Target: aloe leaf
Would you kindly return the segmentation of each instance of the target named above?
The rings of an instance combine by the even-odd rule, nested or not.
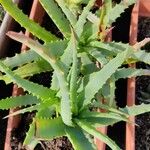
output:
[[[105,43],[97,41],[92,41],[89,45],[96,48],[100,48],[98,50],[102,52],[104,51],[105,53],[111,56],[114,56],[118,53],[122,51],[119,49],[115,49],[117,48],[113,46],[113,42],[111,46],[110,47],[110,43]],[[126,46],[127,48],[127,45]]]
[[[17,75],[16,75],[5,65],[0,61],[0,69],[1,71],[6,73],[9,78],[11,78],[11,80],[19,86],[23,88],[25,90],[26,90],[34,96],[35,96],[43,101],[49,100],[50,103],[54,104],[57,100],[57,98],[55,96],[56,93],[52,90],[42,86],[43,85],[39,85],[26,80],[21,78]]]
[[[97,39],[97,34],[99,30],[99,20],[97,25],[95,22],[95,24],[88,21],[87,21],[84,26],[82,34],[80,40],[80,42],[86,44],[93,40]],[[87,18],[88,20],[88,16],[89,16],[88,14]],[[96,16],[91,16],[94,17]],[[91,12],[90,14],[92,14]]]
[[[102,88],[102,87],[111,76],[125,60],[130,54],[131,53],[128,49],[125,51],[120,53],[113,59],[108,63],[99,71],[92,74],[90,74],[89,79],[89,81],[85,87],[84,94],[85,92],[85,99],[83,103],[83,106],[88,105],[91,101],[92,98],[94,98],[94,96],[98,91],[98,90]]]
[[[52,69],[49,64],[49,62],[48,64],[45,60],[41,59],[32,63],[29,63],[25,65],[18,68],[19,69],[14,70],[14,73],[17,74],[23,78],[30,76],[33,76],[34,74],[38,74],[42,72],[44,72],[51,71]],[[29,71],[29,68],[33,68],[31,69]]]
[[[121,1],[120,3],[115,5],[110,11],[107,15],[108,21],[109,19],[109,25],[110,25],[114,22],[115,22],[118,17],[120,17],[120,16],[124,11],[127,7],[128,9],[128,7],[136,2],[136,0],[127,0],[129,1],[124,2],[126,1]]]
[[[41,105],[36,104],[38,105],[36,105],[22,109],[16,111],[4,117],[4,119],[10,117],[15,116],[21,114],[23,114],[27,112],[30,112],[39,110],[40,106]]]
[[[67,82],[65,78],[65,72],[64,70],[65,68],[62,62],[57,60],[57,59],[52,53],[48,55],[46,49],[47,51],[47,47],[45,47],[39,43],[38,43],[31,39],[21,34],[17,34],[14,32],[9,32],[8,35],[12,38],[27,45],[27,46],[31,48],[37,53],[44,59],[49,63],[56,73],[56,74],[58,81],[60,89],[61,97],[61,115],[63,120],[67,125],[72,126],[72,122],[71,120],[72,116],[71,112],[71,108],[69,94],[69,90]],[[40,91],[39,91],[40,93],[42,92]],[[37,90],[36,87],[35,89]]]
[[[34,35],[37,36],[37,37],[45,42],[49,42],[57,39],[56,36],[47,31],[36,23],[28,18],[28,16],[27,16],[14,4],[12,0],[0,0],[0,2],[5,9],[17,22],[21,24],[21,26],[25,28],[29,31]]]
[[[66,135],[65,130],[65,125],[61,119],[62,118],[49,119],[35,118],[35,122],[36,130],[35,136],[37,139],[48,140],[59,137]]]
[[[7,58],[3,60],[3,63],[9,67],[10,68],[12,68],[23,65],[24,64],[31,62],[35,60],[35,61],[39,59],[40,58],[34,51],[30,50],[19,54],[14,55],[16,56],[11,57],[7,57]]]
[[[120,110],[128,114],[128,115],[133,116],[139,115],[150,111],[150,104],[142,104],[140,105],[134,105],[129,107],[127,106],[124,108],[120,108]]]
[[[80,116],[81,119],[85,119],[88,120],[88,118],[98,118],[98,119],[102,118],[106,118],[109,119],[107,118],[113,119],[127,121],[129,120],[124,116],[111,112],[101,113],[103,112],[95,112],[85,111],[81,113]]]
[[[128,68],[123,68],[121,69],[120,69],[117,71],[116,72],[114,75],[116,80],[120,79],[121,78],[128,78],[140,76],[147,75],[145,76],[150,76],[150,70],[146,69],[142,69]]]
[[[78,65],[77,50],[77,44],[78,44],[76,40],[74,31],[72,29],[72,35],[71,37],[73,42],[72,43],[73,58],[73,62],[71,70],[71,74],[70,85],[70,96],[71,106],[73,114],[77,114],[78,113],[77,104],[76,98],[77,96],[77,81],[78,69]]]
[[[29,64],[24,65],[13,71],[13,72],[22,78],[29,77],[30,75],[30,77],[34,75],[34,74],[38,74],[42,72],[51,71],[51,68],[48,63],[43,60],[38,60],[38,61],[31,63],[27,63]],[[12,82],[11,78],[10,78],[6,75],[0,75],[0,80],[6,81],[4,82],[7,84],[8,84]],[[31,68],[33,69],[28,69]]]
[[[69,22],[65,17],[63,13],[55,1],[56,0],[40,0],[40,4],[41,3],[48,14],[52,19],[56,25],[62,33],[66,38],[70,37],[71,32],[69,24]]]
[[[112,150],[121,150],[116,144],[116,143],[107,136],[98,131],[93,127],[86,122],[85,121],[77,120],[76,119],[76,123],[84,130],[95,137],[99,139],[103,142],[107,144]]]
[[[23,144],[25,148],[33,148],[34,150],[35,146],[40,142],[34,137],[35,135],[35,130],[36,132],[35,124],[33,121],[29,128],[29,130],[26,134],[26,136]]]
[[[83,52],[82,54],[81,52],[79,57],[81,58],[81,65],[82,63],[81,69],[81,73],[85,75],[86,75],[90,74],[99,70],[96,66],[94,62],[92,61],[87,53]]]
[[[76,33],[78,38],[80,38],[82,34],[84,26],[85,22],[86,24],[86,19],[91,8],[94,4],[95,0],[90,0],[88,4],[84,9],[81,15],[80,15],[78,20],[74,28],[75,32]],[[61,61],[67,66],[65,67],[69,70],[70,65],[72,62],[72,58],[73,60],[72,55],[72,49],[71,51],[72,47],[72,42],[74,41],[70,40],[68,44],[68,46],[65,50],[63,56],[62,54]]]
[[[55,107],[56,106],[49,106],[48,104],[44,103],[45,104],[41,104],[40,109],[39,109],[37,114],[36,115],[37,118],[52,118],[57,112],[55,111],[57,111]]]
[[[95,102],[97,103],[93,103],[93,106],[97,108],[103,109],[108,111],[111,112],[122,115],[122,116],[129,117],[129,115],[123,111],[120,110],[109,106],[110,105],[106,105],[99,102]]]
[[[91,12],[90,11],[87,17],[87,18],[90,22],[99,26],[99,17],[95,14],[94,14]]]
[[[74,149],[77,150],[94,150],[94,149],[91,144],[85,136],[83,132],[80,128],[72,128],[66,127],[66,129],[65,129],[67,137],[68,137],[72,144]]]
[[[36,104],[40,102],[40,100],[39,100],[35,97],[31,95],[23,95],[25,96],[9,97],[11,98],[2,99],[0,102],[0,109],[4,109],[2,110],[7,109],[14,108],[24,106]]]
[[[150,53],[148,53],[143,50],[138,50],[140,51],[135,52],[132,56],[133,59],[143,62],[150,65]]]
[[[68,40],[64,39],[65,40],[61,40],[55,41],[45,44],[46,48],[47,48],[46,51],[48,55],[51,55],[51,53],[57,58],[58,58],[63,54],[65,49],[67,48]]]
[[[84,24],[86,23],[86,19],[90,11],[90,10],[94,4],[95,2],[95,0],[90,0],[87,5],[83,10],[83,11],[79,17],[79,18],[75,26],[75,32],[76,32],[78,37],[80,37],[83,31]]]
[[[3,63],[9,67],[12,68],[24,65],[25,64],[33,61],[37,61],[41,58],[40,57],[37,53],[30,49],[30,50],[23,52],[12,57],[8,57],[3,60]],[[60,41],[55,41],[48,43],[45,45],[47,48],[47,53],[49,54],[53,53],[55,57],[59,57],[58,58],[63,54],[64,50],[67,46],[68,41],[66,40],[58,40]]]
[[[58,91],[59,89],[59,85],[57,77],[55,71],[54,71],[52,76],[51,85],[51,89],[54,90]]]
[[[66,5],[64,0],[55,0],[58,4],[66,16],[68,20],[69,20],[71,25],[74,26],[75,25],[77,21],[76,17],[69,9]]]
[[[34,149],[37,144],[41,142],[35,137],[36,128],[35,123],[35,121],[33,121],[30,125],[28,132],[26,134],[25,141],[24,139],[23,145],[25,148],[30,149]],[[36,113],[36,117],[46,117],[48,115],[50,118],[51,116],[51,112],[50,111],[48,112],[46,107],[46,109],[44,108],[45,109],[43,110],[43,107],[41,107],[42,106],[44,105],[41,105],[40,107],[39,111]],[[45,113],[46,112],[47,112],[46,116]],[[44,110],[46,110],[45,111],[44,113],[44,111]]]
[[[122,51],[126,50],[127,47],[134,51],[133,55],[132,53],[130,60],[131,59],[130,61],[134,63],[134,62],[139,61],[143,62],[147,64],[150,64],[150,53],[145,52],[144,50],[140,50],[139,48],[139,50],[135,52],[135,49],[128,44],[120,43],[122,42],[117,43],[117,42],[104,43],[96,41],[94,41],[89,44],[90,45],[93,47],[95,47],[99,48],[98,50],[104,53],[109,56],[114,56],[118,53]]]
[[[81,120],[88,122],[90,125],[91,125],[95,127],[103,127],[111,125],[113,125],[118,122],[123,121],[121,120],[109,118],[95,117],[88,117],[86,120],[85,118]]]
[[[106,63],[107,65],[108,61],[105,56],[105,55],[100,52],[96,50],[92,50],[94,51],[90,51],[89,53],[92,57],[93,56],[100,64],[102,68]]]
[[[110,0],[105,0],[105,1],[101,7],[100,11],[100,15],[99,28],[100,26],[99,39],[100,37],[101,41],[105,41],[104,40],[106,36],[106,28],[111,26],[108,24],[109,19],[108,16],[108,15],[110,12],[112,8],[112,1]]]

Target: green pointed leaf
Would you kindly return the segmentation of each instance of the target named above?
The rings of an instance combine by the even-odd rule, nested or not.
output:
[[[80,128],[72,128],[66,127],[66,129],[65,129],[67,137],[68,137],[72,144],[74,149],[77,150],[94,150],[94,149],[91,144],[85,136],[83,132]]]
[[[118,122],[123,121],[121,120],[108,118],[94,117],[89,117],[86,119],[81,119],[84,121],[88,122],[91,126],[98,127],[105,127],[111,125],[113,125]]]
[[[127,0],[129,1],[124,2],[126,1],[121,1],[120,3],[115,5],[110,11],[108,15],[107,13],[107,17],[109,20],[109,25],[110,25],[114,22],[115,22],[117,18],[121,16],[121,15],[124,11],[126,9],[131,5],[137,2],[135,1],[137,0]]]
[[[122,51],[118,48],[117,50],[116,47],[115,43],[111,43],[110,41],[110,43],[106,43],[98,41],[94,41],[89,44],[89,45],[96,48],[100,48],[96,50],[98,50],[102,52],[103,55],[103,53],[109,56],[116,56],[117,52],[118,53]],[[126,47],[127,49],[127,44]]]
[[[88,121],[88,118],[93,118],[91,117],[95,118],[99,118],[97,119],[104,118],[102,119],[107,118],[108,120],[108,118],[112,119],[121,120],[128,121],[128,119],[124,116],[122,116],[118,114],[111,112],[104,112],[106,113],[99,112],[95,112],[85,111],[81,113],[80,116],[81,119],[87,119]]]
[[[114,75],[116,80],[120,79],[121,78],[128,78],[140,76],[147,75],[145,76],[150,76],[150,70],[146,69],[142,69],[128,68],[121,68],[123,69],[118,69],[120,70],[116,71],[115,75]]]
[[[116,145],[117,144],[113,141],[107,136],[98,131],[93,127],[86,122],[85,121],[77,120],[76,119],[76,123],[83,129],[90,134],[99,139],[103,142],[107,144],[112,150],[122,150]]]
[[[113,59],[108,63],[99,71],[95,73],[90,74],[89,78],[89,82],[88,83],[85,87],[84,94],[85,92],[85,99],[83,103],[84,106],[89,104],[90,103],[92,98],[94,98],[94,96],[98,91],[98,90],[102,88],[102,87],[111,76],[118,68],[119,67],[121,66],[127,57],[129,57],[130,54],[131,56],[131,51],[128,50],[128,49],[125,51],[120,53]]]
[[[33,121],[29,128],[29,130],[26,134],[26,136],[23,144],[25,148],[29,148],[34,149],[35,147],[39,142],[34,136],[35,136],[35,130],[36,132],[35,124]]]
[[[36,105],[22,109],[20,109],[14,112],[9,114],[10,115],[5,116],[4,119],[10,117],[15,116],[21,114],[23,114],[27,112],[30,112],[39,110],[40,106],[38,103],[37,105]]]
[[[47,31],[36,23],[28,18],[28,16],[27,16],[14,4],[12,0],[0,0],[0,2],[5,9],[17,22],[21,24],[21,26],[25,28],[29,31],[34,35],[37,36],[37,37],[45,42],[49,42],[53,40],[56,40],[57,39],[56,36]]]
[[[2,110],[7,109],[14,108],[24,106],[31,105],[35,104],[40,103],[40,100],[39,100],[35,97],[31,95],[23,95],[25,96],[10,97],[11,98],[1,99],[0,102],[0,109],[4,109]]]
[[[52,68],[50,67],[48,63],[43,60],[38,60],[38,61],[31,63],[29,63],[20,67],[13,71],[13,72],[22,78],[29,77],[30,75],[30,77],[36,74],[43,73],[41,72],[51,71]],[[0,75],[0,80],[6,81],[4,82],[7,84],[8,84],[12,82],[11,78],[10,78],[6,75]],[[31,68],[33,69],[28,69]]]
[[[79,17],[79,18],[75,26],[75,32],[76,32],[78,37],[80,37],[83,31],[84,24],[86,23],[86,19],[90,11],[90,10],[94,4],[95,2],[95,0],[90,0],[87,5],[83,10],[80,16]]]
[[[81,15],[80,15],[78,20],[74,28],[75,32],[76,33],[78,38],[80,38],[82,34],[84,26],[85,22],[86,24],[86,19],[90,10],[94,4],[95,0],[90,0],[88,4],[84,9]],[[61,60],[66,66],[69,71],[70,64],[71,65],[73,57],[72,59],[72,49],[71,51],[72,47],[72,40],[70,40],[68,44],[68,46],[65,50],[63,56],[62,54]]]
[[[91,51],[88,53],[92,56],[100,63],[101,67],[102,67],[106,64],[108,63],[108,59],[105,58],[107,57],[103,54],[102,53],[102,52],[95,50]]]
[[[16,75],[5,65],[0,61],[0,70],[5,73],[6,73],[9,78],[11,78],[11,80],[19,86],[23,88],[25,90],[26,90],[34,96],[38,97],[39,98],[43,101],[49,100],[50,103],[55,104],[53,103],[57,101],[57,98],[55,96],[56,93],[52,90],[42,86],[43,85],[39,85],[26,80],[21,78],[17,75]]]
[[[59,137],[66,135],[65,130],[65,125],[61,119],[62,118],[49,119],[35,118],[35,122],[36,130],[35,136],[37,139],[48,140]]]
[[[77,50],[77,43],[78,45],[76,38],[75,39],[75,34],[73,30],[72,29],[72,33],[71,37],[73,42],[72,43],[73,59],[73,63],[71,68],[71,72],[70,87],[70,96],[71,106],[72,112],[73,114],[77,114],[78,113],[77,102],[76,100],[77,96],[77,81],[78,69],[78,65]]]
[[[134,59],[145,63],[150,65],[150,53],[143,51],[145,50],[140,50],[136,52],[135,52],[132,57]]]
[[[58,4],[66,16],[68,20],[69,20],[71,25],[74,26],[75,25],[77,21],[76,17],[69,9],[65,3],[65,1],[63,0],[55,0]]]
[[[53,53],[52,53],[48,55],[47,48],[48,47],[44,46],[37,42],[27,37],[22,34],[18,34],[14,32],[9,32],[8,35],[12,38],[27,45],[30,49],[31,48],[38,54],[46,61],[49,63],[54,70],[56,74],[58,81],[60,89],[61,97],[61,115],[64,122],[66,124],[70,126],[72,126],[72,118],[71,109],[69,93],[69,89],[68,84],[65,77],[65,69],[64,64],[53,55]],[[44,96],[42,92],[41,91],[37,91],[38,93],[42,93],[42,96]],[[48,95],[52,95],[50,93],[50,91]],[[37,90],[36,87],[35,90]],[[46,93],[45,97],[47,95]]]
[[[28,50],[28,51],[18,54],[14,55],[16,56],[11,57],[7,57],[7,58],[3,60],[3,63],[9,67],[9,68],[13,68],[18,66],[22,66],[24,64],[34,61],[38,60],[40,58],[39,55],[38,55],[32,50]]]
[[[150,112],[150,104],[143,104],[139,105],[135,105],[128,107],[128,106],[124,108],[120,108],[120,110],[126,113],[131,116],[134,116],[142,114],[148,112]]]
[[[63,13],[55,1],[56,0],[40,0],[40,4],[41,3],[48,14],[52,19],[53,21],[62,33],[66,38],[70,37],[71,32],[69,24],[69,22],[65,17]]]

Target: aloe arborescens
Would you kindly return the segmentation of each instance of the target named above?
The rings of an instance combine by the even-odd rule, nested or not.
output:
[[[67,136],[76,150],[89,150],[96,149],[92,140],[88,134],[95,136],[107,144],[111,149],[116,150],[121,149],[109,137],[95,130],[97,126],[105,126],[112,125],[120,121],[128,121],[129,116],[133,116],[150,111],[150,105],[141,104],[141,105],[123,108],[117,108],[115,101],[115,83],[118,79],[144,75],[150,75],[150,71],[145,69],[120,68],[122,64],[129,64],[133,62],[141,61],[150,65],[150,54],[140,50],[140,45],[131,46],[127,44],[112,42],[108,43],[104,42],[111,24],[116,20],[128,5],[134,4],[135,0],[130,0],[125,4],[122,2],[112,7],[112,3],[111,0],[106,0],[101,9],[92,14],[91,10],[96,0],[85,1],[80,1],[77,3],[60,0],[40,0],[40,2],[63,35],[64,39],[59,39],[54,35],[38,25],[34,21],[29,20],[27,16],[23,14],[11,0],[0,0],[0,2],[12,17],[33,34],[44,42],[43,45],[38,42],[26,37],[21,33],[8,32],[7,35],[12,38],[28,46],[30,50],[21,54],[0,61],[0,70],[6,75],[1,75],[0,79],[5,81],[7,84],[13,82],[28,92],[26,95],[17,97],[11,97],[0,101],[0,109],[6,109],[24,106],[29,106],[9,115],[15,115],[36,110],[37,112],[24,141],[24,145],[32,150],[41,140],[48,140],[63,136]],[[47,71],[52,71],[53,73],[50,89],[40,85],[36,84],[23,78]],[[98,108],[107,110],[105,112],[101,113],[96,112],[97,107]],[[86,6],[82,9],[78,6],[85,2]],[[79,12],[74,13],[72,6],[79,10]],[[101,100],[105,98],[106,102],[104,105]],[[134,50],[138,48],[138,52]],[[150,40],[146,39],[149,43]]]

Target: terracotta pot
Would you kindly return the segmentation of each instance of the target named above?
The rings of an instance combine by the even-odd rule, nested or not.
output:
[[[132,45],[136,44],[137,40],[138,23],[139,9],[139,0],[134,6],[133,10],[132,10],[130,26],[129,41],[130,45]],[[126,150],[135,150],[135,125],[133,124],[128,124],[127,122],[126,127],[126,146],[125,144]],[[128,78],[127,85],[127,105],[130,106],[134,105],[135,103],[135,90],[136,84],[135,86],[136,81],[135,83],[135,78],[130,78],[129,80]],[[130,117],[130,120],[133,122],[135,122],[135,118],[134,117]],[[132,64],[128,67],[132,67],[134,68],[137,66],[134,64]]]
[[[150,0],[140,0],[139,14],[139,16],[148,17],[150,17]]]
[[[16,115],[18,116],[9,117],[8,120],[6,135],[5,144],[4,150],[11,150],[11,133],[13,129],[18,127],[21,117],[20,115]],[[29,18],[40,24],[42,22],[42,18],[43,18],[45,12],[40,4],[38,0],[34,0],[32,6]],[[17,85],[14,85],[12,95],[14,96],[23,95],[24,93],[22,89],[17,87]],[[26,36],[31,37],[33,36],[28,32],[26,30],[25,34]],[[27,50],[27,47],[23,45],[22,46],[21,51],[23,51]],[[15,109],[11,109],[9,113],[12,113],[17,110]]]

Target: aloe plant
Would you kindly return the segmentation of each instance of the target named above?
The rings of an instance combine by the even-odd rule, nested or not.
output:
[[[67,136],[71,142],[75,150],[91,150],[96,149],[92,140],[86,135],[92,135],[107,144],[112,150],[120,150],[119,146],[112,140],[108,136],[101,133],[96,130],[96,126],[105,126],[112,125],[120,121],[125,121],[131,123],[128,118],[143,113],[150,111],[150,104],[145,104],[122,108],[117,108],[115,101],[115,82],[121,78],[129,78],[144,75],[150,75],[150,71],[146,69],[142,69],[122,68],[121,65],[141,61],[150,65],[150,54],[142,50],[140,50],[141,44],[132,46],[126,44],[114,42],[107,42],[105,41],[108,31],[112,22],[116,20],[128,5],[134,4],[135,0],[130,0],[125,4],[122,3],[112,6],[112,1],[108,0],[104,2],[103,7],[94,13],[91,11],[96,0],[85,1],[50,0],[40,0],[40,2],[53,21],[64,36],[63,40],[58,38],[38,25],[21,12],[11,0],[0,0],[0,2],[9,14],[24,27],[45,43],[41,44],[37,41],[31,39],[20,33],[16,33],[11,31],[7,33],[9,37],[22,43],[28,46],[31,50],[17,55],[13,57],[0,60],[0,69],[3,73],[0,77],[0,79],[5,81],[7,85],[12,82],[23,88],[26,92],[26,95],[17,97],[11,97],[0,101],[0,109],[6,109],[24,106],[28,106],[13,113],[6,117],[12,116],[35,110],[37,111],[29,130],[24,141],[24,145],[30,149],[34,149],[37,143],[40,143],[41,140],[51,140],[51,139],[63,136]],[[53,71],[50,89],[32,82],[23,78],[47,71]],[[97,112],[96,109],[103,109],[107,111],[101,113]],[[84,3],[86,5],[82,10],[80,6]],[[150,39],[146,39],[141,43],[149,42]],[[105,98],[106,103],[102,103],[102,99]],[[75,14],[72,10],[76,10]]]

